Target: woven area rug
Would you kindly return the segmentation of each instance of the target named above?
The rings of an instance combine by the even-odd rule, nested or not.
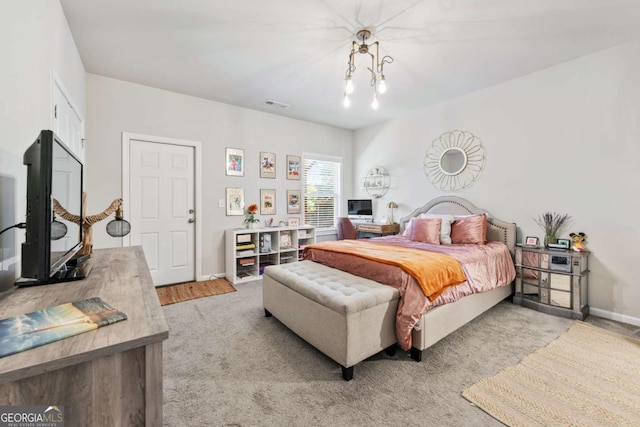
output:
[[[160,303],[163,306],[204,297],[223,294],[237,291],[226,279],[216,279],[212,280],[185,283],[156,288]]]
[[[568,330],[549,345],[524,358],[518,365],[505,369],[497,375],[480,381],[462,392],[464,397],[500,421],[511,426],[640,426],[640,340],[611,332],[577,321]]]

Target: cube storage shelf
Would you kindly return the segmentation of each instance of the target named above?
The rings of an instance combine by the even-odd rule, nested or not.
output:
[[[513,302],[545,313],[582,320],[589,315],[588,294],[588,262],[589,252],[578,252],[567,250],[554,250],[541,248],[518,246],[515,252],[516,280],[516,288]]]
[[[311,226],[301,226],[299,227],[279,227],[254,229],[240,228],[226,230],[225,241],[226,251],[226,277],[231,283],[236,284],[260,279],[265,267],[269,265],[276,265],[299,261],[302,257],[302,253],[305,246],[316,242],[315,228]]]

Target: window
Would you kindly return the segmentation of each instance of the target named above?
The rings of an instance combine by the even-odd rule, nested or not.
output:
[[[305,224],[313,225],[320,231],[334,228],[340,197],[340,181],[341,159],[324,156],[306,155],[303,157],[304,213],[304,220]]]

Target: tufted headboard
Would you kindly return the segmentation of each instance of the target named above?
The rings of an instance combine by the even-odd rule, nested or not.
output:
[[[495,218],[487,211],[477,207],[465,199],[454,196],[441,196],[430,201],[423,206],[416,209],[409,215],[400,219],[400,229],[402,233],[411,219],[424,213],[437,214],[468,215],[472,214],[487,213],[487,240],[492,241],[500,241],[506,244],[512,254],[514,253],[516,240],[516,224],[508,222]]]

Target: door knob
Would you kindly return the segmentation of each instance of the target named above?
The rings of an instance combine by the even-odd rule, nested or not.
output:
[[[189,209],[188,213],[191,214],[193,214],[195,212],[194,209]]]
[[[188,221],[188,223],[193,223],[196,221],[192,218],[189,218]]]

